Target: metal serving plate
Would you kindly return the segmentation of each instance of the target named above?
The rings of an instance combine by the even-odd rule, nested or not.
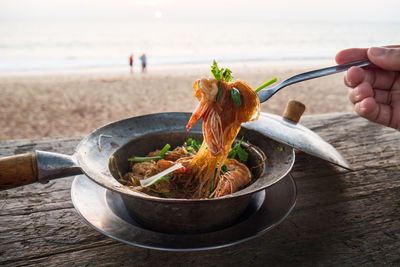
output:
[[[192,251],[213,249],[230,246],[259,236],[277,225],[285,219],[295,206],[297,192],[294,180],[289,174],[278,182],[264,190],[254,194],[248,208],[240,218],[230,226],[221,230],[199,234],[167,234],[148,229],[136,222],[134,218],[129,216],[120,196],[97,184],[84,175],[75,176],[71,190],[72,202],[80,216],[93,228],[107,236],[122,242],[135,246],[160,250],[175,251]]]

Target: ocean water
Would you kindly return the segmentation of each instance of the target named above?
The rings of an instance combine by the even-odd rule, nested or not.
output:
[[[149,67],[189,63],[210,63],[214,58],[218,61],[262,61],[309,60],[332,59],[339,50],[350,47],[366,47],[399,43],[400,23],[344,22],[279,22],[275,21],[231,22],[185,22],[158,20],[145,22],[130,21],[63,21],[0,21],[0,72],[37,71],[121,67],[128,66],[129,54],[134,53],[135,67],[140,65],[139,56],[146,52]]]

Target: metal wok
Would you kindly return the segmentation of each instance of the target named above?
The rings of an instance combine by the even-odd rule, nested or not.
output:
[[[185,128],[191,113],[161,113],[130,118],[114,122],[97,129],[82,140],[77,147],[73,156],[41,151],[37,151],[33,154],[17,155],[0,159],[0,189],[7,189],[35,182],[45,183],[50,180],[82,173],[100,185],[116,193],[121,195],[126,207],[132,216],[146,227],[155,231],[173,233],[195,233],[211,231],[230,225],[244,212],[253,194],[268,187],[277,182],[288,174],[294,163],[295,158],[294,149],[289,146],[277,142],[267,137],[262,131],[268,126],[260,122],[247,123],[241,130],[238,137],[244,136],[247,144],[246,148],[250,154],[250,164],[258,167],[251,170],[256,179],[251,185],[240,191],[220,198],[191,200],[187,199],[172,199],[150,196],[130,189],[121,185],[117,180],[119,173],[125,173],[129,168],[127,160],[132,154],[143,155],[168,143],[173,147],[181,144],[189,137],[201,138],[201,123],[197,123],[188,133]],[[266,155],[267,160],[263,162],[262,152]]]

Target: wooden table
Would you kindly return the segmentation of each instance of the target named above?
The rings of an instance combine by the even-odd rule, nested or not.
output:
[[[28,264],[52,265],[57,266],[82,265],[100,266],[104,265],[159,266],[254,266],[277,265],[371,265],[375,266],[400,265],[400,132],[367,121],[352,114],[344,113],[307,116],[302,118],[301,123],[313,130],[339,150],[354,168],[354,172],[349,172],[300,152],[296,156],[296,162],[292,172],[298,187],[298,197],[296,206],[291,214],[278,226],[258,238],[226,248],[196,252],[167,252],[140,248],[124,244],[107,237],[89,227],[77,214],[71,202],[70,191],[72,177],[56,180],[44,185],[36,184],[0,192],[0,265],[18,266]],[[67,137],[36,140],[16,140],[0,142],[0,156],[4,156],[41,150],[72,154],[81,137]]]

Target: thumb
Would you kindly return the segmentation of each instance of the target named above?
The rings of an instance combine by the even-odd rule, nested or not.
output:
[[[369,60],[377,66],[386,70],[400,71],[400,48],[375,47],[372,47],[368,49],[367,53]]]

